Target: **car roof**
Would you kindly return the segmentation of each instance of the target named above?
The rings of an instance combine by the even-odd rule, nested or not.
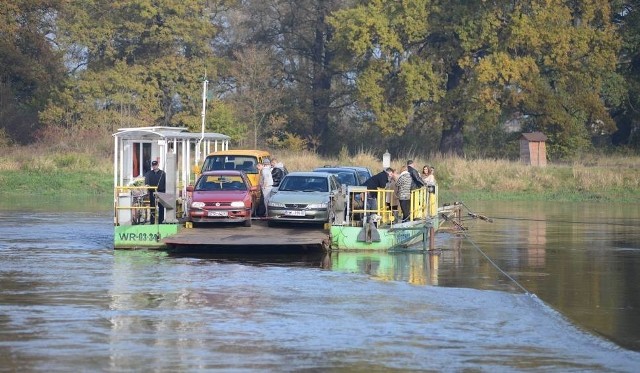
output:
[[[370,169],[366,167],[360,166],[334,166],[337,168],[347,168],[362,171],[366,171],[370,173],[371,173]]]
[[[291,172],[286,175],[285,177],[293,176],[312,177],[322,176],[327,177],[331,177],[333,174],[327,172],[303,171],[294,171],[296,172]]]
[[[218,175],[222,176],[227,175],[241,176],[244,172],[239,170],[213,170],[211,171],[206,171],[201,174],[204,176],[212,176]]]
[[[320,172],[335,173],[333,172],[338,171],[342,172],[347,171],[347,172],[351,171],[354,173],[358,172],[354,169],[350,168],[345,168],[337,166],[328,167],[324,166],[326,167],[318,167],[313,170],[315,172]]]
[[[243,155],[267,157],[271,154],[267,151],[255,149],[235,149],[233,150],[218,151],[207,154],[209,156],[220,155],[228,155],[243,156]]]

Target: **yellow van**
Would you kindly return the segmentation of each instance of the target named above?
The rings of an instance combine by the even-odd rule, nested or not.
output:
[[[265,158],[271,158],[269,152],[261,150],[244,149],[246,150],[228,150],[215,152],[208,155],[205,160],[201,169],[201,172],[216,170],[241,170],[245,172],[253,185],[255,186],[259,184],[259,177],[257,167],[257,163],[262,163]]]

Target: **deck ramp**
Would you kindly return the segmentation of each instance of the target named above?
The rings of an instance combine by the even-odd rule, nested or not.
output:
[[[329,243],[329,233],[321,227],[313,227],[306,225],[285,225],[274,227],[268,227],[265,221],[253,221],[252,227],[245,227],[240,225],[228,224],[194,228],[185,228],[175,235],[168,237],[163,240],[169,249],[197,249],[235,251],[306,251],[325,250]]]

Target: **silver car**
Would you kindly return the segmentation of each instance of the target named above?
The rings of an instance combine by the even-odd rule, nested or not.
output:
[[[291,172],[284,177],[277,190],[275,188],[268,202],[268,222],[270,226],[278,222],[324,223],[328,221],[333,208],[332,204],[334,198],[339,191],[340,185],[337,177],[333,174],[322,172]]]

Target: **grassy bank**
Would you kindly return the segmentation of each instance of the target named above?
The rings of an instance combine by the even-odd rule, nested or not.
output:
[[[551,164],[543,168],[529,166],[505,160],[472,160],[454,157],[437,157],[429,159],[413,155],[401,155],[392,160],[392,167],[398,168],[412,157],[420,170],[425,163],[436,167],[435,175],[440,187],[441,200],[503,200],[602,201],[629,202],[640,203],[640,177],[638,172],[640,157],[611,156],[595,158],[585,158],[571,163]],[[109,156],[73,149],[37,149],[11,148],[0,157],[0,195],[15,195],[104,196],[108,198],[112,195],[112,162]],[[344,151],[332,158],[322,158],[312,153],[300,153],[278,152],[274,153],[291,171],[307,170],[324,165],[354,165],[365,166],[376,172],[381,170],[381,161],[371,153],[363,152],[353,155]]]
[[[489,159],[473,160],[456,157],[435,157],[427,160],[419,156],[407,155],[392,160],[391,167],[400,168],[409,158],[414,160],[420,171],[425,164],[434,166],[442,200],[527,200],[640,202],[640,175],[637,170],[640,166],[640,157],[616,156],[585,158],[570,163],[550,164],[546,167],[532,167],[514,161]],[[371,154],[361,153],[354,156],[343,154],[331,159],[319,159],[312,154],[308,155],[284,154],[280,156],[290,169],[308,169],[322,164],[365,165],[373,171],[381,170],[381,161]]]
[[[71,196],[75,195],[86,196],[94,196],[113,195],[113,174],[110,172],[87,170],[63,170],[32,171],[34,170],[21,171],[0,171],[0,189],[2,194],[44,195],[53,196],[51,195]]]

